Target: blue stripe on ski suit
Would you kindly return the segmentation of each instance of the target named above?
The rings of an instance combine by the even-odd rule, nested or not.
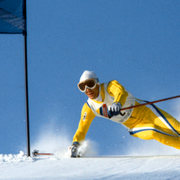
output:
[[[132,131],[128,132],[131,134],[129,135],[133,135],[140,132],[145,131],[149,131],[149,130],[159,132],[159,133],[171,136],[178,137],[176,135],[172,135],[159,130],[154,128],[150,128],[148,129],[147,127],[144,129]]]
[[[179,137],[180,135],[174,128],[167,119],[161,112],[154,104],[150,104],[158,113],[166,122]],[[133,131],[128,132],[131,134],[129,135],[133,135],[140,132],[150,130],[154,131],[167,135],[171,136],[175,136],[175,137],[177,136],[166,133],[154,128],[153,129],[151,128],[148,129],[147,127],[144,129]],[[148,103],[148,101],[143,101],[146,102]]]

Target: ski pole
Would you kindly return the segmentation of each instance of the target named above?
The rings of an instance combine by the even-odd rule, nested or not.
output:
[[[39,153],[39,151],[35,149],[32,153],[33,157],[41,155],[55,155],[52,153]]]
[[[122,108],[120,111],[120,113],[122,116],[125,115],[125,111],[124,113],[121,113],[121,111],[134,108],[146,105],[155,103],[164,101],[172,99],[179,98],[180,96],[180,95],[176,96],[175,96],[167,98],[154,101],[148,102],[141,104],[128,107]],[[108,109],[106,104],[103,104],[98,110],[97,112],[101,115],[105,117],[109,118],[113,117],[108,113]]]
[[[178,98],[180,98],[180,95],[176,96],[175,96],[163,99],[158,100],[145,103],[133,106],[123,108],[120,110],[125,110],[138,107],[150,104],[154,104],[155,103],[164,101],[173,99]]]

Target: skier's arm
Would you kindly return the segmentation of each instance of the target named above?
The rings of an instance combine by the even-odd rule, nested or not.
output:
[[[126,101],[126,99],[128,95],[128,94],[123,86],[115,80],[111,80],[113,81],[110,81],[107,87],[107,90],[110,95],[114,97],[114,102],[121,102],[119,103],[123,106]]]
[[[87,104],[88,103],[85,103],[82,109],[81,113],[81,117],[78,128],[73,138],[73,143],[76,142],[80,142],[84,140],[90,126],[95,116],[95,115],[91,109]]]

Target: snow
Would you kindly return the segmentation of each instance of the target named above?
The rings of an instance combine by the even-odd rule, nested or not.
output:
[[[45,156],[29,157],[22,151],[17,154],[0,154],[0,171],[1,169],[0,178],[2,180],[37,180],[41,179],[46,180],[69,180],[74,179],[78,180],[109,179],[145,180],[169,180],[167,179],[179,180],[180,172],[180,155],[179,150],[164,145],[155,141],[146,141],[131,149],[127,150],[127,154],[122,156],[117,155],[115,156],[109,154],[101,156],[98,151],[98,144],[95,142],[90,140],[86,140],[81,149],[83,152],[84,156],[80,158],[69,158],[67,149],[71,143],[70,139],[66,133],[64,132],[58,136],[50,130],[47,130],[46,133],[39,134],[34,144],[32,144],[31,151],[38,148],[39,152],[54,153],[54,156]],[[155,155],[156,157],[151,157]]]
[[[85,180],[100,179],[126,179],[130,180],[132,179],[145,180],[159,179],[163,180],[172,179],[179,179],[180,173],[180,157],[171,156],[165,157],[166,156],[153,158],[153,157],[130,158],[130,157],[125,158],[121,158],[118,156],[108,157],[80,158],[71,158],[54,156],[28,157],[21,151],[19,154],[13,155],[12,154],[6,155],[0,155],[0,166],[1,168],[0,179],[9,179],[7,180],[16,179],[20,180],[23,179],[33,180],[36,179],[53,180],[62,179],[66,180],[73,179],[81,179]]]
[[[0,180],[61,180],[92,180],[105,179],[109,180],[113,179],[142,180],[179,180],[180,174],[180,152],[174,148],[166,146],[156,141],[136,141],[139,139],[134,138],[135,143],[131,140],[132,147],[124,144],[127,153],[122,156],[117,155],[115,156],[109,154],[101,156],[98,151],[99,143],[87,139],[82,146],[82,149],[84,156],[80,158],[69,158],[67,149],[71,143],[71,137],[69,137],[66,129],[57,135],[50,126],[49,129],[43,129],[36,140],[32,145],[31,150],[37,149],[41,152],[54,153],[54,156],[45,156],[29,157],[22,151],[17,154],[0,154]],[[118,147],[116,151],[119,151]]]

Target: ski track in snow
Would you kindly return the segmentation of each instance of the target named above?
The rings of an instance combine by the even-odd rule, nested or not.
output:
[[[53,180],[61,179],[63,180],[78,179],[82,180],[103,179],[112,179],[145,180],[169,180],[167,179],[179,180],[180,174],[180,158],[178,157],[166,158],[168,157],[156,158],[117,158],[80,158],[71,158],[54,156],[28,157],[21,151],[19,154],[13,155],[12,154],[6,155],[0,154],[0,170],[1,168],[0,178],[1,180],[5,179],[12,180],[16,179],[20,180],[23,179],[32,180],[36,179]]]

